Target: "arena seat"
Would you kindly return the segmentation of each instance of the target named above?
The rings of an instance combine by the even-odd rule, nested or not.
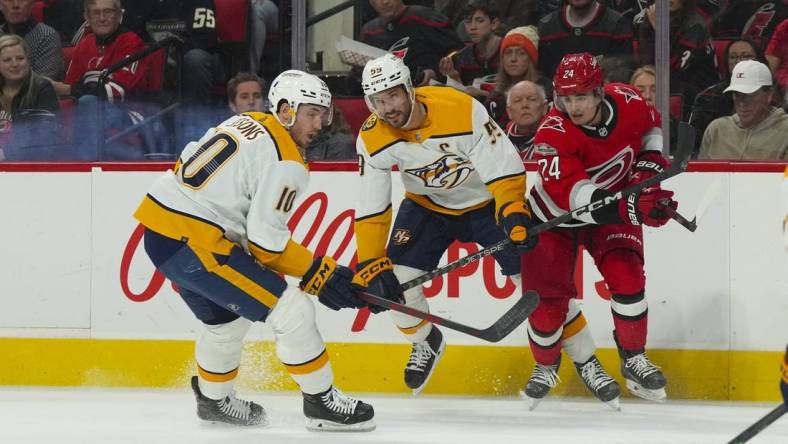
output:
[[[680,94],[671,94],[669,102],[669,110],[671,115],[678,120],[682,120],[683,112],[682,108],[683,104],[683,96]]]
[[[727,63],[724,58],[725,56],[725,50],[728,45],[731,41],[731,39],[714,39],[713,42],[718,69],[722,76],[727,77],[726,67]]]
[[[370,113],[365,101],[362,97],[336,97],[332,100],[342,113],[351,130],[351,134],[355,137],[358,133],[365,120],[369,117]]]

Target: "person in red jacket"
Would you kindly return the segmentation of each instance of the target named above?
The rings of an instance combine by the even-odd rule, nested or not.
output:
[[[103,70],[144,49],[145,45],[138,35],[121,27],[122,10],[119,0],[93,0],[86,3],[85,18],[92,32],[84,36],[76,46],[63,83],[53,81],[53,85],[60,96],[72,96],[78,98],[78,108],[76,126],[77,134],[81,135],[79,143],[80,149],[76,156],[83,160],[95,160],[109,153],[98,153],[92,142],[105,135],[96,132],[96,128],[102,126],[116,129],[132,123],[126,107],[121,105],[141,84],[144,78],[144,73],[140,62],[135,62],[109,74],[105,82],[99,81]],[[101,107],[105,122],[95,122],[95,107],[105,102],[110,105]],[[140,154],[122,150],[108,157],[135,158]]]

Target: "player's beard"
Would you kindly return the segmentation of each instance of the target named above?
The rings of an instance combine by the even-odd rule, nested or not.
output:
[[[400,129],[406,126],[409,122],[412,112],[413,108],[413,104],[408,100],[407,108],[403,111],[398,111],[392,115],[390,114],[391,117],[384,115],[384,119],[392,126],[396,128]]]

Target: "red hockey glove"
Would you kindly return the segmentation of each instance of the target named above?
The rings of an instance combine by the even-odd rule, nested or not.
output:
[[[632,185],[639,183],[652,177],[662,172],[669,165],[667,161],[662,155],[661,153],[653,151],[647,151],[640,154],[636,160],[629,178],[629,184]],[[649,188],[649,190],[660,189],[660,184],[657,184]]]
[[[619,215],[623,222],[632,225],[639,225],[643,224],[654,227],[659,227],[665,225],[670,219],[670,215],[665,209],[667,206],[677,210],[678,203],[672,199],[674,192],[667,190],[650,188],[637,193],[630,194],[626,199],[619,200]]]
[[[333,258],[326,256],[320,256],[315,258],[310,268],[300,281],[300,286],[303,291],[318,297],[319,302],[333,310],[338,310],[342,308],[360,308],[364,306],[365,302],[354,296],[351,286],[351,280],[354,273],[347,267],[337,264]]]
[[[523,201],[515,201],[504,204],[499,210],[497,217],[498,223],[503,229],[507,236],[515,247],[520,253],[525,252],[534,248],[538,241],[538,236],[532,236],[528,234],[528,228],[534,226],[531,211]]]
[[[372,259],[359,263],[357,267],[357,271],[353,277],[352,282],[352,288],[356,290],[365,292],[399,303],[403,303],[402,292],[400,288],[400,284],[393,272],[393,266],[389,257],[382,257],[380,258]],[[387,310],[387,308],[372,304],[367,305],[372,313],[378,313]]]

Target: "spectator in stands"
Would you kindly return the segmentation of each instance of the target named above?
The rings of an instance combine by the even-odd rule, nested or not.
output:
[[[104,84],[98,84],[103,70],[144,49],[144,44],[138,35],[121,27],[122,12],[120,0],[85,0],[85,17],[92,31],[81,39],[74,51],[64,82],[53,81],[53,86],[60,96],[73,96],[78,99],[77,108],[76,133],[80,135],[76,156],[82,160],[95,160],[100,158],[131,159],[141,158],[141,143],[135,148],[127,146],[106,147],[109,151],[101,153],[97,152],[99,137],[105,137],[103,129],[108,128],[115,130],[129,126],[132,122],[128,113],[129,107],[122,105],[140,85],[145,75],[139,62],[132,63],[108,75]],[[95,120],[97,115],[103,116],[103,122]],[[98,107],[102,108],[97,114]]]
[[[228,104],[233,113],[237,114],[247,112],[263,112],[268,109],[263,96],[265,89],[265,82],[253,72],[240,72],[229,80],[227,84]]]
[[[510,120],[505,129],[507,136],[517,148],[523,160],[531,159],[533,154],[533,140],[542,119],[549,109],[549,104],[544,87],[536,83],[525,80],[517,83],[511,87],[507,94],[507,110]]]
[[[778,84],[785,94],[784,103],[788,103],[788,18],[779,24],[768,45],[766,52],[766,58],[771,69],[774,74]]]
[[[260,65],[268,34],[279,32],[279,10],[277,5],[271,0],[251,0],[251,16],[249,21],[251,29],[251,40],[249,41],[250,63],[250,71],[256,74],[260,74]]]
[[[788,3],[784,0],[728,0],[723,2],[722,9],[713,21],[712,29],[714,37],[719,38],[749,37],[756,42],[766,44],[778,25],[788,17]]]
[[[696,131],[696,146],[699,146],[706,128],[713,120],[730,115],[734,112],[734,106],[731,94],[724,93],[730,84],[732,71],[737,63],[746,60],[755,60],[766,63],[763,53],[751,38],[736,38],[727,45],[724,52],[723,63],[723,69],[726,74],[724,79],[716,84],[709,87],[697,94],[692,105],[691,113],[688,120],[690,124]]]
[[[361,40],[365,43],[389,51],[402,58],[411,71],[415,86],[426,85],[438,76],[440,59],[455,50],[461,49],[463,45],[454,30],[448,18],[433,9],[416,5],[407,6],[400,0],[369,0],[379,17],[364,24],[361,31]]]
[[[30,59],[30,49],[24,39],[16,35],[3,35],[0,40],[0,160],[55,160],[57,157],[51,146],[52,140],[58,140],[56,114],[59,109],[57,96],[49,80],[40,76],[31,70]]]
[[[306,160],[310,162],[313,161],[341,161],[356,160],[357,156],[355,146],[355,138],[352,134],[349,126],[340,109],[336,105],[332,105],[333,118],[329,126],[323,129],[306,150]]]
[[[695,0],[669,0],[670,18],[670,82],[671,94],[682,94],[682,118],[698,93],[719,81],[719,73],[716,65],[715,52],[710,33],[703,18],[695,12]],[[646,11],[645,18],[638,28],[638,34],[640,58],[642,64],[654,64],[656,9],[652,4]]]
[[[565,0],[564,6],[542,18],[539,24],[539,35],[541,39],[540,58],[539,66],[541,73],[549,78],[553,77],[556,68],[565,54],[584,52],[588,52],[596,56],[619,57],[631,66],[633,51],[631,26],[623,16],[596,0]]]
[[[470,0],[463,10],[463,23],[473,43],[468,46],[441,59],[439,67],[441,74],[447,77],[447,85],[458,88],[475,97],[482,98],[489,96],[489,92],[480,88],[482,83],[488,83],[485,78],[498,72],[500,47],[502,38],[493,32],[501,25],[496,0]]]
[[[531,25],[535,25],[541,17],[539,13],[539,4],[544,2],[539,0],[496,0],[500,24],[494,31],[499,37],[503,37],[510,30],[516,27]],[[464,23],[465,19],[465,9],[470,0],[448,0],[447,2],[435,2],[435,9],[450,19],[460,39],[467,44],[472,41]]]
[[[506,105],[506,95],[510,87],[516,83],[525,80],[541,84],[551,96],[552,86],[550,80],[541,76],[537,68],[539,60],[539,36],[534,26],[526,26],[513,29],[502,40],[500,48],[500,57],[501,61],[496,79],[495,90],[490,94],[485,102],[488,113],[498,122],[501,127],[505,127],[509,117],[505,114]]]
[[[772,106],[770,102],[774,90],[771,73],[766,65],[753,59],[738,63],[734,68],[730,85],[725,92],[733,95],[735,114],[714,120],[705,131],[700,150],[699,159],[742,160],[788,160],[788,116],[783,109]]]
[[[638,68],[627,82],[640,92],[644,99],[652,106],[656,107],[656,98],[657,94],[656,87],[656,78],[657,80],[656,68],[652,65],[647,65]],[[669,112],[670,138],[670,152],[673,153],[676,147],[678,132],[678,123],[677,116]]]
[[[183,146],[190,141],[199,139],[205,128],[212,126],[219,117],[213,106],[212,86],[224,83],[228,75],[219,50],[214,0],[123,0],[125,25],[147,40],[159,40],[173,33],[184,39],[182,75],[183,106],[178,111],[176,117],[177,146]]]
[[[612,83],[628,83],[632,74],[632,67],[629,63],[618,57],[602,57],[599,62],[603,75],[603,84]]]
[[[33,0],[0,0],[0,8],[7,22],[0,27],[0,34],[14,34],[23,37],[30,48],[30,62],[33,71],[40,75],[48,77],[54,80],[62,80],[64,73],[64,63],[61,50],[61,42],[59,36],[55,30],[49,26],[42,23],[38,23],[32,15]]]

